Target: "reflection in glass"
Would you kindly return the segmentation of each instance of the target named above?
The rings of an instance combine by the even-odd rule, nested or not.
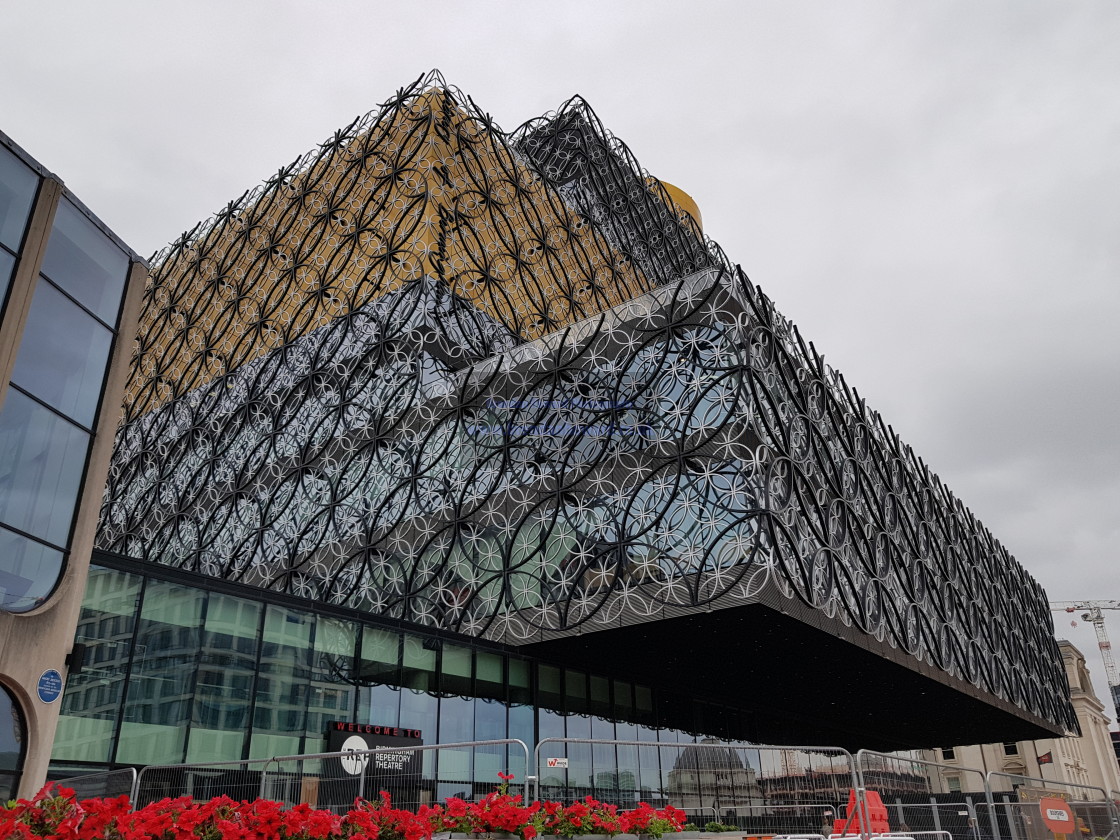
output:
[[[148,764],[180,762],[184,760],[186,735],[202,633],[201,620],[206,593],[193,588],[150,579],[144,593],[116,760],[122,763]]]
[[[6,148],[0,147],[0,243],[17,252],[19,248],[40,178],[33,171]]]
[[[61,547],[66,546],[89,443],[90,435],[10,387],[0,415],[0,521]]]
[[[299,753],[306,724],[312,661],[311,638],[315,617],[297,610],[269,605],[266,612],[261,660],[257,684],[250,756],[255,758]]]
[[[499,740],[507,737],[506,708],[504,703],[489,699],[476,699],[473,704],[474,716],[474,739],[479,740]],[[475,778],[477,782],[498,784],[497,772],[505,770],[507,762],[507,747],[503,745],[478,747],[475,751]],[[515,759],[510,771],[516,773],[518,783],[524,782],[524,755],[519,749],[514,751]]]
[[[307,725],[303,753],[325,752],[328,722],[352,720],[356,701],[356,690],[351,683],[356,643],[356,630],[352,623],[329,617],[320,617],[316,628]]]
[[[52,752],[52,760],[109,762],[115,730],[122,705],[142,580],[139,576],[100,567],[91,566],[75,640],[87,646],[83,670],[78,675],[70,675],[66,682],[60,717]]]
[[[405,635],[403,649],[403,661],[402,684],[410,688],[420,691],[436,691],[436,645],[428,643],[417,637]],[[410,726],[407,722],[401,725]]]
[[[441,692],[451,694],[468,695],[472,694],[472,651],[468,648],[462,646],[444,643],[442,647],[442,655],[440,685]]]
[[[474,699],[460,697],[443,697],[440,703],[439,730],[437,743],[444,744],[468,742],[474,740]],[[472,750],[468,749],[438,750],[438,774],[441,781],[469,781],[471,777],[471,756]]]
[[[49,282],[41,280],[36,287],[12,376],[12,381],[31,394],[87,427],[93,427],[112,341],[112,333],[66,297]]]
[[[4,687],[0,685],[0,801],[5,802],[16,797],[26,742],[26,729],[22,710],[18,703]]]
[[[7,291],[10,282],[15,260],[12,256],[5,251],[0,250],[0,314],[2,314]]]
[[[212,592],[208,601],[192,714],[192,721],[187,753],[187,762],[241,759],[254,689],[257,653],[259,643],[261,606],[257,603]]]
[[[49,596],[60,576],[64,561],[64,554],[60,551],[15,533],[0,525],[0,558],[4,558],[0,570],[0,609],[10,612],[22,612],[32,609],[41,603]]]
[[[385,685],[374,685],[362,688],[358,708],[365,711],[359,713],[358,721],[364,716],[368,717],[368,721],[376,725],[393,726],[400,726],[400,705],[402,691],[397,687]]]
[[[115,326],[129,263],[128,256],[69,201],[64,199],[59,204],[42,266],[43,273],[108,324]]]

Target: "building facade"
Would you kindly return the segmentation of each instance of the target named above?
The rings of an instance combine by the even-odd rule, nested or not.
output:
[[[120,405],[146,266],[50,173],[4,135],[0,134],[0,465],[0,722],[0,802],[16,795],[24,773],[30,779],[23,792],[40,782],[46,771],[65,674],[76,661],[72,650],[73,628],[84,591],[86,573]]]
[[[1060,786],[1067,784],[1100,788],[1113,799],[1120,799],[1120,770],[1113,750],[1106,707],[1094,692],[1084,656],[1072,643],[1061,639],[1058,643],[1070,686],[1073,706],[1078,718],[1080,736],[952,747],[931,751],[924,757],[944,765],[939,769],[940,791],[947,792],[981,792],[981,774],[967,771],[962,768],[997,773],[993,787],[994,792],[1009,792],[1022,785],[1039,785],[1026,779],[1043,780]],[[954,772],[954,765],[963,769]]]
[[[153,260],[98,530],[95,568],[77,628],[92,664],[68,684],[54,757],[57,771],[287,754],[320,748],[329,718],[419,729],[427,742],[497,737],[691,738],[693,733],[763,742],[883,747],[929,746],[950,733],[1036,736],[1076,727],[1045,596],[1025,571],[701,230],[694,202],[647,174],[580,99],[508,133],[434,74],[419,81],[178,240]],[[590,751],[568,778],[624,777],[618,766],[598,768]],[[779,680],[802,681],[800,691],[774,691]]]

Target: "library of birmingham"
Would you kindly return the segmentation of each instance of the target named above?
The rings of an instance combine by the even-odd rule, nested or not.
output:
[[[0,429],[0,794],[54,776],[121,767],[322,752],[334,722],[406,728],[426,743],[567,736],[681,742],[698,735],[771,744],[817,744],[888,749],[1043,737],[1077,728],[1044,594],[1038,585],[701,229],[699,209],[685,193],[650,176],[578,97],[508,133],[432,73],[185,234],[145,265],[12,140],[0,146],[0,279],[4,286]]]

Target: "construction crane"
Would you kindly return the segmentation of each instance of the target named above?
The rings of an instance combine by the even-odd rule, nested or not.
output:
[[[1085,610],[1080,619],[1093,624],[1104,664],[1106,676],[1117,717],[1117,722],[1120,723],[1120,675],[1118,675],[1116,663],[1111,650],[1111,644],[1106,631],[1102,610],[1120,610],[1120,601],[1111,600],[1107,601],[1085,600],[1087,601],[1050,602],[1051,611],[1073,613],[1079,610]]]

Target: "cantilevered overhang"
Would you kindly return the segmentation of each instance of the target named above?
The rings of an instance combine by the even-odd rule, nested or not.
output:
[[[850,749],[896,750],[999,740],[1029,740],[1067,734],[1049,722],[913,656],[795,602],[761,603],[693,614],[524,645],[521,649],[536,657],[673,689],[723,710],[696,720],[696,707],[689,702],[658,709],[658,718],[669,727],[761,743],[799,745],[838,745]]]

